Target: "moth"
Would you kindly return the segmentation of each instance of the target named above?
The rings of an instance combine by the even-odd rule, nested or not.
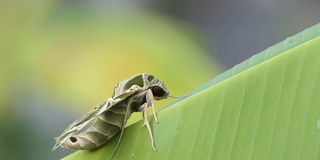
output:
[[[162,81],[152,75],[144,73],[141,73],[133,76],[116,84],[112,97],[106,101],[98,105],[92,110],[68,126],[60,136],[55,138],[56,143],[51,151],[53,151],[59,147],[80,150],[90,150],[98,148],[110,140],[116,134],[121,131],[119,140],[110,158],[112,158],[120,144],[126,123],[133,112],[142,112],[144,119],[144,124],[147,128],[149,133],[153,149],[156,151],[155,143],[153,137],[150,125],[148,119],[148,107],[152,107],[153,114],[156,122],[158,123],[154,107],[154,100],[159,100],[167,98],[169,95],[169,91]],[[84,132],[77,133],[91,122],[94,122]]]

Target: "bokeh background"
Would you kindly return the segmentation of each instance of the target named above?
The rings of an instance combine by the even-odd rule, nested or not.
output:
[[[135,0],[113,1],[93,0],[89,1],[81,0],[43,0],[15,1],[5,0],[0,2],[0,146],[0,159],[20,159],[31,160],[58,159],[74,151],[62,149],[51,152],[54,142],[53,138],[59,135],[71,122],[111,96],[114,85],[120,81],[137,73],[145,72],[150,73],[163,80],[170,89],[172,95],[182,95],[211,79],[218,74],[257,53],[307,28],[320,22],[320,2],[315,0],[240,0],[212,1],[207,0],[189,1],[167,0],[157,1]],[[158,108],[169,103],[174,99],[169,99],[155,104]],[[140,114],[134,114],[130,123],[142,117]]]

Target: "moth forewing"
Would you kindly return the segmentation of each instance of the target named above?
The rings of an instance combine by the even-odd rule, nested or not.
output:
[[[105,102],[103,103],[102,103],[96,107],[91,111],[86,114],[78,119],[68,126],[65,130],[60,136],[55,138],[56,143],[53,148],[52,151],[53,151],[63,144],[66,141],[80,130],[93,120],[96,116],[96,115],[99,111]]]
[[[154,100],[160,100],[168,97],[169,91],[161,80],[149,74],[143,73],[142,74],[138,74],[120,82],[115,86],[113,95],[105,102],[97,106],[91,111],[71,124],[56,140],[56,143],[53,150],[59,147],[76,149],[81,150],[89,150],[97,148],[112,138],[116,133],[121,132],[118,142],[110,158],[114,155],[121,141],[125,126],[127,121],[133,112],[143,112],[144,123],[147,127],[150,137],[153,149],[156,150],[151,128],[148,119],[148,107],[152,107],[153,112],[156,122],[158,122],[155,112],[154,105]],[[94,123],[85,131],[78,133],[87,124],[94,119]],[[99,137],[92,137],[97,136]]]

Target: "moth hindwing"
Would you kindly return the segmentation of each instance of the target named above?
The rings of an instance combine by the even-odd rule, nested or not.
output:
[[[148,118],[148,107],[152,107],[153,114],[156,121],[157,122],[154,106],[154,100],[159,100],[167,98],[169,94],[169,91],[161,80],[149,74],[144,73],[138,74],[120,82],[115,86],[113,94],[111,98],[95,107],[93,110],[84,115],[67,127],[63,133],[59,137],[55,138],[56,143],[53,148],[53,151],[59,147],[80,150],[87,150],[96,149],[107,142],[116,134],[120,131],[120,137],[116,146],[110,157],[111,159],[120,144],[121,140],[127,120],[133,112],[143,112],[144,123],[147,127],[151,140],[153,149],[156,150],[154,141]],[[83,128],[91,122],[93,122],[91,126],[83,132],[77,133]]]

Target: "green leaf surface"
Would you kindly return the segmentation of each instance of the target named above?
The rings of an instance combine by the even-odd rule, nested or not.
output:
[[[113,159],[150,159],[154,160],[179,159],[253,159],[303,159],[314,160],[319,159],[320,133],[320,36],[320,25],[316,25],[254,56],[189,93],[186,98],[179,99],[163,108],[157,113],[160,123],[156,124],[152,117],[150,118],[156,145],[157,151],[152,150],[149,136],[146,127],[140,128],[144,122],[140,121],[126,128],[120,146]],[[98,159],[104,160],[109,158],[118,140],[118,135],[100,149],[93,151],[78,151],[65,158],[65,160]]]

